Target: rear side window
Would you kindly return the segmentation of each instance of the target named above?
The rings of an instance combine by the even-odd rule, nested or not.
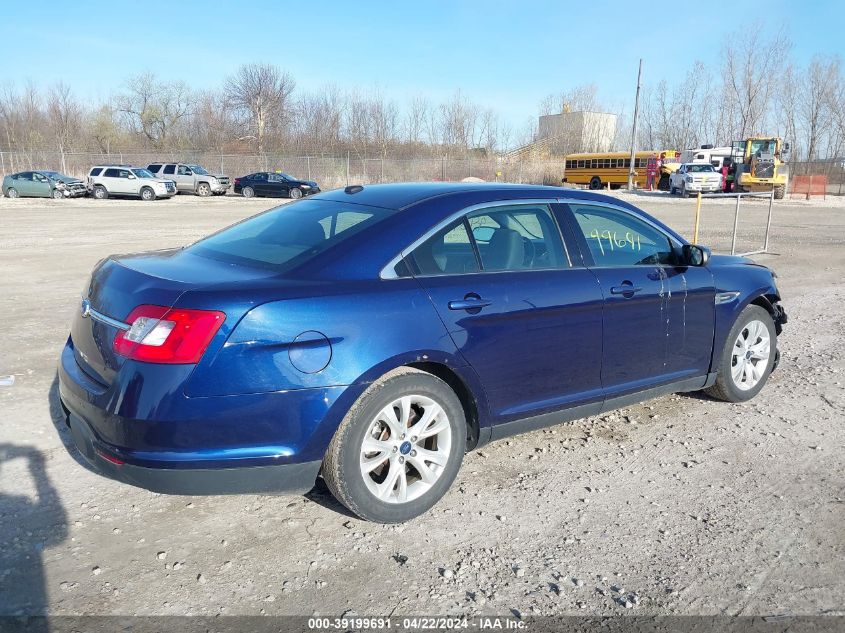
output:
[[[162,165],[160,164],[150,164],[147,169],[151,172],[154,173],[158,172],[161,169]]]
[[[116,178],[121,176],[120,170],[112,168],[110,168],[105,170],[103,174],[104,177],[112,177]]]
[[[173,175],[175,172],[175,165],[173,164],[168,164],[164,166],[163,173],[167,175]]]
[[[466,220],[462,218],[438,232],[416,248],[411,256],[417,272],[421,275],[440,275],[461,274],[478,272],[479,268]]]
[[[501,206],[474,212],[467,217],[484,271],[502,271],[533,270],[570,267],[557,225],[547,205],[516,205],[512,206]]]
[[[102,167],[96,167],[90,170],[89,176],[93,177],[98,176],[102,173],[103,169]]]
[[[324,251],[377,223],[394,212],[390,210],[353,205],[353,210],[341,203],[329,201],[306,200],[272,210],[246,220],[200,241],[189,247],[188,251],[198,255],[222,261],[259,267],[284,272],[303,264]]]

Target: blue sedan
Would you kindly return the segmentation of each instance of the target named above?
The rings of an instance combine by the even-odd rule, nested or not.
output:
[[[346,187],[262,213],[181,249],[109,257],[97,264],[86,286],[59,365],[60,393],[72,434],[81,453],[103,474],[124,482],[166,493],[207,494],[308,490],[320,475],[337,498],[359,517],[380,522],[403,522],[431,508],[452,484],[466,451],[506,436],[596,414],[668,393],[703,390],[725,401],[740,402],[757,395],[778,363],[777,338],[786,319],[773,271],[744,258],[713,255],[627,202],[588,192],[531,186],[429,183]]]

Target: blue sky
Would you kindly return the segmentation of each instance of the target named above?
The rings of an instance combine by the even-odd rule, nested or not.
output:
[[[766,0],[764,11],[754,2],[671,0],[663,2],[510,2],[488,1],[346,2],[328,0],[305,2],[182,0],[175,2],[105,2],[80,0],[75,2],[40,2],[36,11],[25,1],[6,4],[0,24],[0,83],[31,80],[45,86],[63,77],[84,100],[100,100],[120,90],[126,77],[149,70],[166,79],[183,79],[196,88],[216,87],[243,62],[272,62],[292,72],[300,90],[316,90],[328,83],[343,88],[377,89],[400,102],[420,93],[437,102],[460,90],[473,100],[497,111],[516,128],[536,116],[538,103],[545,95],[590,82],[597,84],[602,102],[631,112],[638,57],[644,58],[644,83],[681,77],[697,58],[716,68],[721,44],[741,23],[771,32],[784,28],[793,42],[793,58],[803,64],[816,53],[845,55],[845,2]],[[630,6],[653,10],[630,12]]]

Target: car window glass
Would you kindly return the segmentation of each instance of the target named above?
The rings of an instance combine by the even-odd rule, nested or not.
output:
[[[89,175],[93,177],[93,176],[97,176],[101,174],[103,170],[101,167],[96,167],[91,170]]]
[[[153,173],[158,172],[161,168],[161,164],[152,164],[148,166],[148,170]]]
[[[284,180],[282,176],[278,174],[269,174],[268,179],[269,182],[279,183],[284,182]]]
[[[326,236],[331,237],[351,228],[368,219],[370,214],[352,211],[343,211],[324,218],[320,222]]]
[[[189,175],[190,171],[187,167],[183,165],[179,165],[178,168],[178,175]]]
[[[675,261],[669,237],[649,224],[623,211],[600,206],[576,204],[569,204],[586,242],[596,266],[609,267],[664,264],[670,265]]]
[[[31,181],[32,179],[32,172],[25,172],[18,174],[17,179],[17,180],[24,181]]]
[[[163,173],[169,175],[173,175],[175,172],[175,165],[171,164],[169,164],[164,166]]]
[[[130,174],[130,171],[128,170],[120,170],[119,173],[119,177],[122,178],[129,178]]]
[[[461,219],[439,231],[414,250],[411,257],[418,273],[422,275],[432,275],[455,274],[478,272],[479,268],[465,220]]]
[[[33,173],[33,180],[37,182],[43,183],[47,183],[47,178],[43,175],[39,173]]]
[[[257,266],[283,272],[309,260],[316,255],[349,238],[393,213],[388,210],[355,205],[354,211],[347,211],[344,205],[331,201],[306,200],[275,209],[253,217],[204,239],[188,248],[190,252],[227,262]],[[333,223],[335,227],[345,226],[343,230],[336,229],[333,234],[325,228]]]
[[[468,221],[474,236],[481,261],[482,271],[527,270],[569,267],[569,261],[566,255],[559,230],[547,205],[517,205],[498,207],[477,211],[468,216]]]
[[[259,181],[266,181],[267,179],[267,174],[265,173],[257,173],[252,176],[252,180]]]
[[[110,168],[106,169],[103,175],[105,177],[120,177],[120,173],[119,170],[113,168]]]

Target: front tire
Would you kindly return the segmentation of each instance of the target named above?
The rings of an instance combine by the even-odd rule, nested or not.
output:
[[[431,374],[407,367],[389,373],[373,383],[355,403],[339,426],[327,450],[322,467],[323,478],[335,497],[351,511],[363,519],[381,523],[393,523],[406,521],[426,512],[445,494],[457,475],[466,447],[466,422],[462,406],[454,391],[444,382]]]
[[[106,200],[109,196],[108,191],[102,185],[98,185],[93,188],[93,198],[100,200]]]
[[[141,189],[140,196],[142,200],[147,201],[153,201],[156,199],[156,195],[154,191],[149,187],[145,187]]]
[[[744,402],[756,396],[766,383],[771,372],[777,355],[777,337],[774,323],[768,311],[759,306],[753,304],[746,307],[739,315],[726,340],[718,367],[716,383],[705,391],[714,398],[730,402]]]
[[[779,185],[774,187],[774,199],[780,200],[785,197],[786,187],[785,185]]]
[[[58,200],[60,200],[64,198],[62,191],[58,189],[54,189],[52,192],[52,198]]]
[[[242,189],[242,193],[243,197],[247,198],[251,198],[254,197],[255,193],[253,188],[247,186]]]
[[[197,187],[196,192],[199,196],[204,197],[211,195],[211,190],[209,184],[202,182],[204,183],[200,183]]]
[[[296,188],[291,188],[289,191],[289,197],[294,200],[302,198],[303,194],[303,193],[300,189]]]

